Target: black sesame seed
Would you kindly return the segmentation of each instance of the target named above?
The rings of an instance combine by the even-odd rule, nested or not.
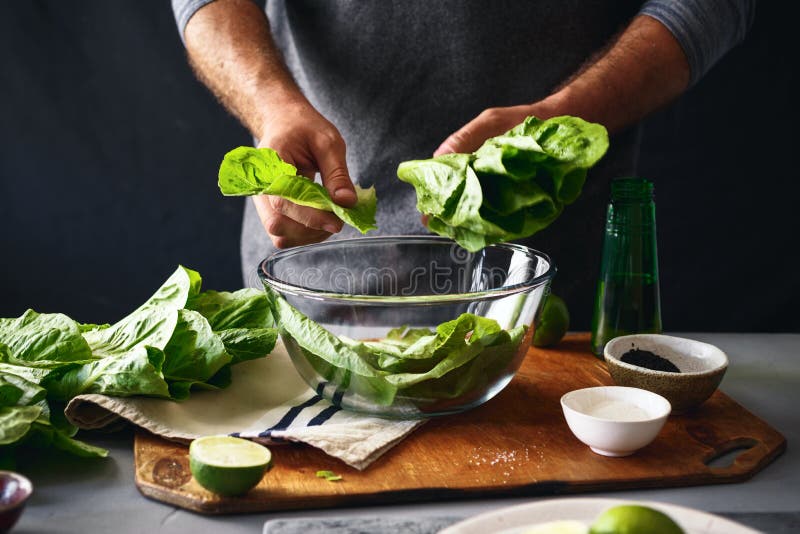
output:
[[[624,354],[620,359],[623,362],[633,365],[646,368],[652,370],[677,373],[681,371],[670,361],[650,351],[633,348]]]

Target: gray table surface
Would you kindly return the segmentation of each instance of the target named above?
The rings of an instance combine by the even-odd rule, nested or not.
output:
[[[140,495],[134,484],[132,432],[124,431],[114,434],[102,435],[95,433],[88,436],[91,443],[110,448],[110,458],[99,461],[77,461],[54,454],[44,457],[24,470],[34,483],[35,492],[14,532],[18,534],[50,532],[77,533],[199,533],[223,531],[227,533],[260,533],[266,520],[301,518],[335,519],[376,517],[389,518],[463,518],[508,506],[537,500],[533,498],[511,498],[440,502],[404,505],[344,508],[230,516],[203,516],[147,499]],[[669,502],[716,513],[756,514],[774,514],[774,518],[796,518],[800,510],[800,454],[796,445],[800,440],[800,334],[686,334],[685,336],[716,344],[728,354],[731,364],[722,385],[725,392],[781,432],[788,440],[787,452],[752,479],[739,484],[587,494],[582,495]]]

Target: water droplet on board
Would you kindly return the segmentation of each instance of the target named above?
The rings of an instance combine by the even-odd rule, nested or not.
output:
[[[184,485],[190,481],[192,476],[187,462],[170,458],[162,458],[154,465],[152,475],[154,481],[159,484],[171,488],[176,488]]]

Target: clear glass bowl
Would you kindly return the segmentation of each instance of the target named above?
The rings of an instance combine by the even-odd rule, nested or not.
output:
[[[258,271],[269,296],[281,337],[297,370],[310,387],[341,408],[389,418],[421,418],[460,412],[480,405],[499,393],[513,378],[531,342],[540,309],[556,269],[547,255],[517,244],[496,244],[472,254],[448,239],[430,236],[401,236],[339,240],[278,251],[262,262]]]

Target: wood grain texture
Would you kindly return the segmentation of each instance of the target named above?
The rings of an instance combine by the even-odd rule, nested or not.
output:
[[[361,473],[311,446],[292,444],[273,446],[274,466],[257,487],[243,497],[221,498],[201,488],[190,476],[187,447],[141,432],[135,438],[136,485],[145,496],[202,513],[235,513],[505,495],[536,495],[656,487],[668,487],[739,482],[751,477],[783,452],[787,443],[782,435],[720,391],[696,410],[679,416],[671,416],[655,441],[631,457],[609,458],[595,454],[571,434],[563,417],[559,400],[564,393],[576,389],[612,383],[603,363],[590,354],[588,334],[571,334],[554,350],[531,348],[514,380],[497,397],[470,412],[431,420]],[[730,449],[747,447],[728,468],[711,468],[705,463]],[[314,475],[325,468],[343,476],[342,482],[329,482]]]

